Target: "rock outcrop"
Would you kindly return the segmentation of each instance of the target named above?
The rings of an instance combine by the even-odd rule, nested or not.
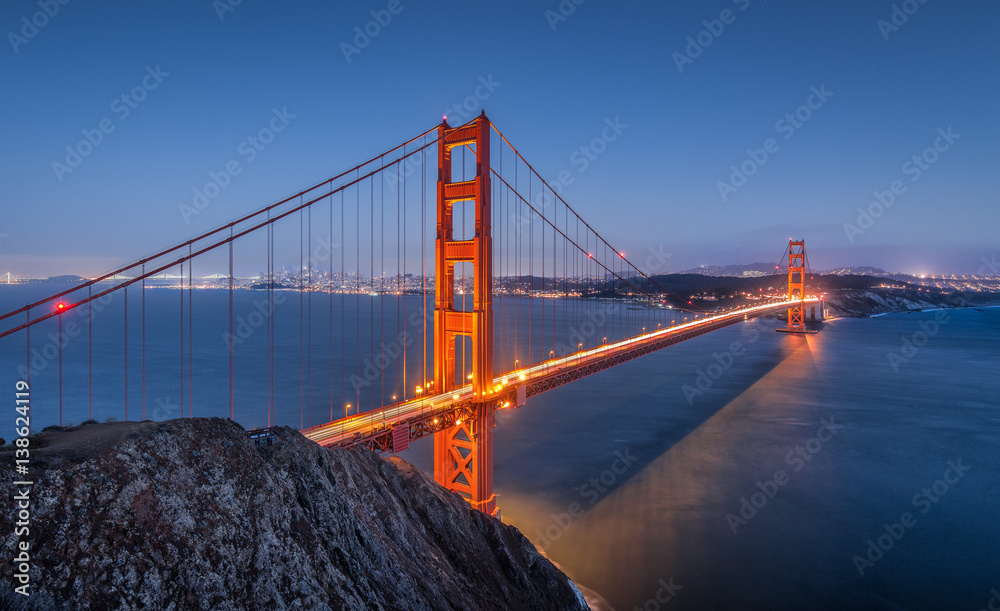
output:
[[[924,291],[912,289],[889,289],[873,288],[865,290],[838,290],[827,294],[826,303],[832,314],[839,316],[862,317],[891,312],[915,311],[932,308],[967,307],[978,305],[996,303],[1000,298],[996,293],[948,293]]]
[[[401,459],[383,459],[365,449],[331,450],[318,447],[293,430],[279,427],[274,445],[255,445],[239,425],[223,419],[191,419],[163,422],[96,424],[36,437],[42,448],[32,450],[31,535],[31,598],[11,593],[11,579],[5,580],[0,607],[32,609],[207,609],[586,609],[576,587],[513,527],[471,509],[468,504]],[[14,498],[12,450],[0,452],[4,499]],[[13,511],[3,511],[2,547],[5,559],[14,558]]]

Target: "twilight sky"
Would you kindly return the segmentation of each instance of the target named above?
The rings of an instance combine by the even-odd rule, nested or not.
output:
[[[185,239],[317,182],[436,124],[446,112],[453,119],[470,119],[481,108],[547,178],[569,169],[575,178],[563,195],[589,222],[628,253],[672,252],[665,271],[735,262],[773,260],[788,237],[805,238],[813,268],[871,265],[912,273],[976,273],[1000,254],[1000,60],[1000,4],[994,1],[814,2],[743,0],[640,2],[521,0],[502,2],[375,0],[348,3],[179,0],[172,2],[102,2],[9,0],[0,7],[2,100],[0,156],[0,271],[40,276],[68,273],[92,275]],[[231,159],[248,159],[240,143],[273,120],[283,128],[203,212],[186,224],[177,207]],[[608,120],[627,127],[601,154],[584,164],[578,149],[600,136]],[[453,106],[478,95],[469,113]],[[367,25],[374,38],[357,37]]]

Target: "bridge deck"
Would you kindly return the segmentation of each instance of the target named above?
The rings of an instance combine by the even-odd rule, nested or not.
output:
[[[781,301],[742,308],[582,351],[496,376],[494,380],[494,391],[484,400],[494,402],[499,409],[517,407],[519,398],[524,399],[685,340],[772,312],[787,308],[798,301]],[[393,449],[394,431],[400,427],[408,427],[402,432],[408,441],[454,426],[458,420],[472,416],[473,407],[485,399],[474,395],[470,384],[450,392],[430,395],[386,406],[380,410],[375,410],[306,429],[303,434],[321,445],[345,447],[364,443],[378,452]],[[819,298],[808,298],[803,303],[819,303]]]

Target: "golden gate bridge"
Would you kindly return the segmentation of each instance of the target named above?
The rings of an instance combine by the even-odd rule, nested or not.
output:
[[[67,389],[68,400],[93,416],[96,389],[99,403],[121,399],[122,415],[147,419],[151,386],[180,393],[180,415],[194,416],[196,401],[206,387],[219,387],[218,373],[228,380],[228,416],[265,435],[278,422],[278,409],[289,404],[291,383],[298,377],[299,430],[323,446],[366,445],[374,450],[400,452],[422,436],[434,436],[435,480],[487,514],[498,513],[492,483],[495,412],[524,406],[530,397],[685,340],[767,314],[788,310],[787,332],[805,334],[807,313],[823,312],[820,299],[807,294],[805,242],[790,240],[787,247],[787,295],[756,299],[732,308],[709,311],[667,290],[615,248],[553,189],[484,114],[461,126],[442,123],[346,171],[213,230],[0,316],[0,340],[10,355],[23,340],[26,383],[34,376],[58,385],[58,400],[34,405],[63,424],[64,369],[71,367],[88,381]],[[195,264],[204,269],[229,268],[209,286],[227,294],[224,304],[195,299]],[[169,316],[148,314],[147,293],[167,283],[178,295]],[[39,335],[55,323],[54,369],[32,367]],[[84,313],[85,349],[67,350],[63,322],[75,313]],[[251,287],[237,284],[236,266],[264,268]],[[205,405],[197,403],[199,415],[221,415],[217,392]],[[109,299],[120,295],[122,303],[112,316],[94,316]],[[254,287],[262,297],[253,307],[233,294]],[[288,294],[297,297],[298,315],[278,311],[289,306]],[[247,343],[250,332],[263,328],[265,340]],[[113,350],[101,343],[101,333],[112,337]],[[288,356],[298,342],[298,367]],[[298,258],[294,274],[280,268]],[[244,393],[240,387],[257,385],[261,393]]]

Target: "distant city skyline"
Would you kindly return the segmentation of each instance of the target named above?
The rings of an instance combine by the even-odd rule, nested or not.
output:
[[[991,2],[886,4],[735,0],[716,3],[588,3],[516,1],[499,5],[420,3],[303,4],[293,6],[182,1],[154,6],[59,4],[55,15],[46,15],[37,2],[17,0],[0,7],[7,42],[1,75],[18,89],[4,99],[0,205],[0,274],[96,276],[278,200],[427,129],[446,115],[454,125],[483,110],[589,223],[641,267],[649,256],[661,256],[657,273],[745,261],[771,261],[788,238],[804,239],[814,268],[871,266],[914,275],[1000,273],[1000,183],[996,181],[1000,44],[995,35],[1000,6]],[[479,36],[456,45],[454,23],[479,24]]]

